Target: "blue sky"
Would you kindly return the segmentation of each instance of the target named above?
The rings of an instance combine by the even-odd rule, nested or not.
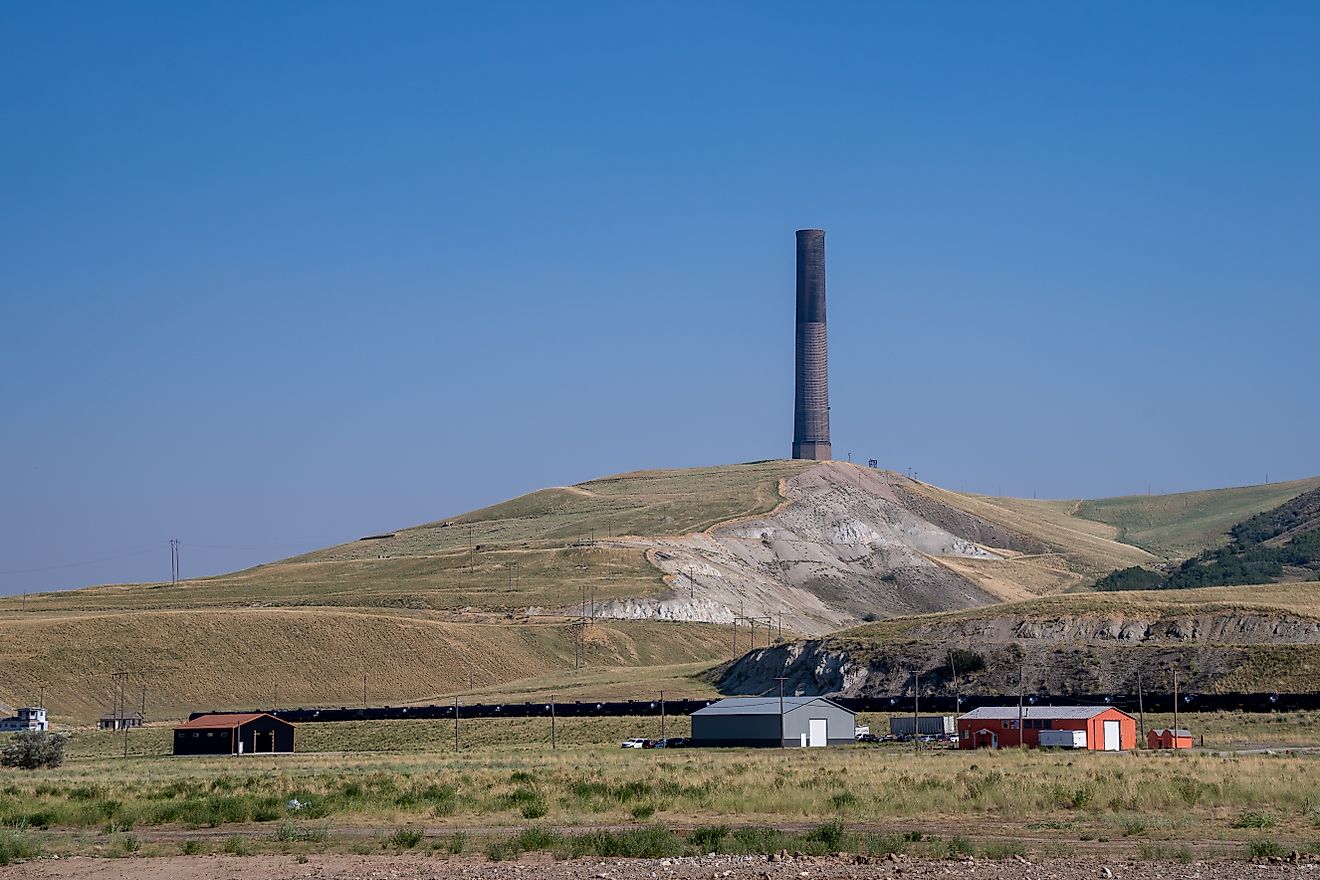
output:
[[[792,430],[793,230],[810,225],[827,229],[834,449],[965,491],[1070,497],[1236,485],[1320,474],[1315,348],[1320,260],[1320,6],[1311,3],[899,4],[199,4],[8,4],[0,5],[0,278],[0,592],[167,577],[169,537],[182,539],[184,575],[216,572],[462,511],[533,489],[631,469],[720,463],[787,456]]]

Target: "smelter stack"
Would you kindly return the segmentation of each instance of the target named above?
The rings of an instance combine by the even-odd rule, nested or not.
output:
[[[794,438],[792,452],[793,459],[830,460],[832,456],[829,426],[829,411],[825,287],[824,231],[819,229],[805,229],[796,231],[797,246]]]

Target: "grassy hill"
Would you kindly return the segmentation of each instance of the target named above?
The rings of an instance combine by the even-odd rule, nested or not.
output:
[[[689,621],[599,620],[585,630],[588,669],[573,670],[579,624],[556,611],[581,602],[654,596],[671,590],[647,556],[648,540],[707,530],[719,524],[767,515],[784,503],[783,485],[814,463],[770,461],[713,468],[639,472],[535,492],[492,507],[221,576],[168,584],[114,585],[0,600],[0,701],[27,702],[42,685],[58,720],[88,720],[109,706],[110,672],[130,670],[135,694],[146,684],[149,711],[158,717],[204,708],[286,703],[358,703],[365,673],[369,702],[427,701],[461,691],[538,697],[552,692],[589,698],[630,696],[630,689],[709,693],[709,684],[692,676],[731,654],[728,628]],[[946,510],[942,522],[955,529],[947,511],[963,511],[1025,538],[1000,558],[939,560],[1002,599],[1045,598],[994,607],[1021,616],[1042,613],[1054,602],[1108,609],[1148,599],[1125,596],[1052,596],[1085,587],[1108,570],[1157,562],[1161,552],[1222,544],[1220,521],[1267,510],[1284,494],[1318,481],[1177,495],[1082,502],[1038,501],[965,495],[914,482],[902,490],[932,500],[908,509]],[[1158,600],[1211,606],[1228,598],[1199,590]],[[849,638],[898,638],[899,621],[850,632]],[[1286,597],[1256,590],[1233,594],[1234,602],[1272,602]]]
[[[1278,506],[1304,492],[1320,488],[1320,477],[1303,480],[1244,487],[1150,496],[1129,496],[1078,502],[1074,516],[1115,527],[1117,540],[1139,547],[1165,559],[1183,559],[1224,544],[1233,525],[1253,515]]]
[[[1140,568],[1125,568],[1099,580],[1096,585],[1097,590],[1159,589],[1184,589],[1206,586],[1250,584],[1266,582],[1320,580],[1320,489],[1312,489],[1264,513],[1258,513],[1232,526],[1227,545],[1201,552],[1167,574]]]

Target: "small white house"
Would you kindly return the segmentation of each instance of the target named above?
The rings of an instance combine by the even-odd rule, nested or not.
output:
[[[0,732],[41,731],[49,730],[47,711],[44,707],[22,707],[17,710],[17,716],[0,719]]]

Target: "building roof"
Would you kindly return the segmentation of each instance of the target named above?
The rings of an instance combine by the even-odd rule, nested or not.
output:
[[[778,715],[780,711],[780,698],[776,696],[726,698],[696,711],[693,715]],[[783,710],[785,714],[815,703],[822,703],[850,714],[855,714],[829,699],[818,696],[784,696],[783,701]]]
[[[1183,729],[1159,729],[1152,731],[1154,733],[1159,736],[1167,735],[1171,734],[1178,737],[1185,737],[1189,738],[1193,735],[1189,730]]]
[[[264,717],[273,717],[266,713],[244,713],[222,714],[215,713],[202,715],[176,726],[175,730],[182,729],[211,729],[234,728]]]
[[[1028,706],[1021,710],[1023,719],[1075,719],[1080,720],[1089,719],[1111,710],[1126,714],[1112,706]],[[1001,707],[982,707],[960,716],[960,720],[1017,720],[1019,711],[1018,706],[1003,706]]]

